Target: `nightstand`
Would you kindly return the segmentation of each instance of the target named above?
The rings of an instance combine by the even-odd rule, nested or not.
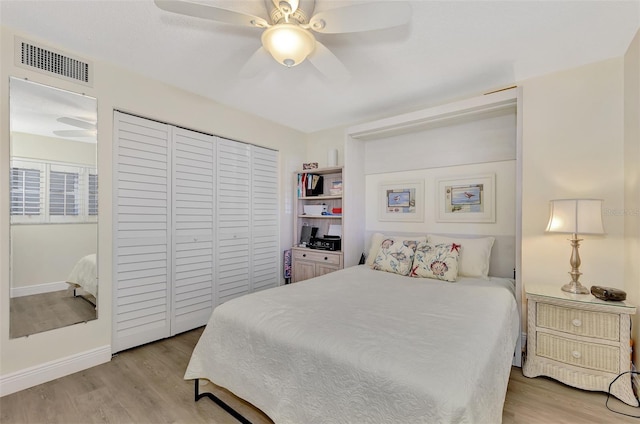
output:
[[[561,291],[559,286],[543,286],[527,285],[526,292],[528,307],[527,355],[522,374],[528,377],[547,376],[574,387],[587,390],[608,392],[610,383],[621,373],[630,370],[630,316],[636,313],[636,307],[624,302],[609,302],[600,300],[591,295],[577,295]],[[619,378],[611,388],[612,394],[629,405],[638,406],[638,401],[633,393],[630,374]]]

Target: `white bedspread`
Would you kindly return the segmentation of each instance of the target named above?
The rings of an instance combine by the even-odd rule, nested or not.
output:
[[[85,291],[97,298],[97,277],[96,254],[91,254],[83,257],[78,261],[72,270],[66,282],[72,284],[79,286]]]
[[[234,299],[216,308],[194,351],[184,379],[204,378],[224,387],[262,410],[277,423],[307,424],[318,423],[500,423],[515,344],[519,331],[519,320],[512,281],[505,279],[478,280],[463,278],[455,283],[405,277],[358,266],[295,284],[283,286]]]

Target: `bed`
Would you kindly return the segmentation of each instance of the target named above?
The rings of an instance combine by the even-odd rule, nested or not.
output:
[[[458,276],[454,283],[428,278],[415,278],[375,269],[370,264],[352,267],[298,283],[275,288],[234,299],[217,307],[196,346],[185,374],[185,379],[196,379],[196,394],[199,379],[209,380],[256,406],[277,423],[315,423],[452,422],[493,423],[500,422],[520,322],[513,280],[508,278]]]
[[[94,299],[97,298],[97,291],[98,287],[97,280],[97,275],[96,254],[90,254],[83,257],[75,264],[66,281],[74,290],[79,288],[83,291],[93,296]]]

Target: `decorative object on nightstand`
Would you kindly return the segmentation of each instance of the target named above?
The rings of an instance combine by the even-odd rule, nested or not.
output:
[[[527,285],[526,291],[528,311],[527,353],[523,373],[526,377],[547,376],[574,387],[587,390],[608,392],[629,405],[639,406],[632,388],[630,370],[630,343],[631,315],[635,315],[636,307],[625,302],[602,301],[591,295],[573,294],[565,292],[552,285],[541,286]]]
[[[570,264],[572,268],[569,273],[571,277],[571,282],[562,286],[562,290],[567,292],[581,294],[589,294],[589,290],[578,281],[581,274],[579,270],[581,262],[578,249],[582,239],[578,239],[578,234],[604,234],[604,230],[602,222],[602,200],[596,199],[559,199],[550,201],[550,218],[546,231],[573,234],[569,240],[572,247],[572,251],[570,259]]]

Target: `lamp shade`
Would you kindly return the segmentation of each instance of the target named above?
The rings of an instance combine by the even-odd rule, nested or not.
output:
[[[283,23],[270,27],[264,31],[261,38],[263,46],[273,57],[277,61],[285,66],[290,67],[295,66],[303,62],[307,57],[315,48],[315,38],[309,31],[297,25],[287,23]]]
[[[602,200],[598,199],[559,199],[550,201],[550,216],[546,232],[553,232],[579,234],[604,234],[604,230],[602,220]]]

